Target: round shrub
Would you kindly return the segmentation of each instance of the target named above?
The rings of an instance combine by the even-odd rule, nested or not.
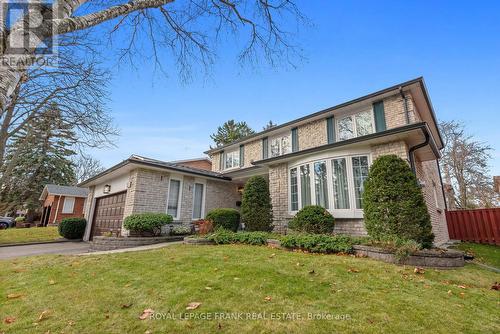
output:
[[[307,206],[300,210],[290,222],[289,225],[290,228],[297,231],[316,234],[331,233],[333,232],[334,224],[334,217],[323,207],[313,205],[315,206]]]
[[[272,224],[272,207],[268,184],[265,178],[261,176],[253,176],[246,182],[242,198],[241,213],[241,217],[242,221],[245,225],[245,229],[249,231],[270,231],[273,229]]]
[[[407,240],[413,240],[419,243],[425,248],[431,247],[434,239],[430,218],[424,198],[416,177],[407,162],[395,155],[386,155],[375,160],[370,169],[368,177],[364,185],[365,189],[363,194],[365,226],[369,235],[375,239],[397,238]]]
[[[25,221],[25,217],[23,216],[18,216],[20,217],[16,217],[15,220],[16,223],[24,223]]]
[[[85,231],[86,224],[86,220],[83,218],[64,218],[58,226],[58,231],[61,236],[67,239],[82,239]]]
[[[163,213],[138,213],[126,217],[123,224],[125,228],[131,231],[138,232],[150,232],[156,235],[161,232],[161,227],[172,222],[174,218],[170,215]]]
[[[238,210],[229,208],[219,208],[211,210],[206,216],[206,219],[212,222],[214,229],[218,229],[221,228],[233,231],[237,231],[240,221],[240,214]]]

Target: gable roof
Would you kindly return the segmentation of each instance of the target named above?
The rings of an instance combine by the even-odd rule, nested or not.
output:
[[[74,186],[68,186],[51,184],[47,184],[44,188],[40,197],[40,200],[44,200],[47,195],[55,195],[75,197],[88,197],[88,189]]]
[[[137,155],[131,155],[129,158],[88,179],[80,183],[79,186],[87,186],[92,182],[109,174],[116,171],[125,166],[132,165],[158,168],[181,173],[218,179],[228,181],[232,179],[220,173],[183,165],[180,165],[173,162],[168,162],[145,157]]]
[[[429,124],[431,128],[435,126],[433,133],[437,135],[437,142],[438,148],[442,148],[442,140],[441,135],[437,126],[437,120],[423,77],[419,77],[414,79],[394,85],[390,87],[369,94],[319,111],[302,117],[253,134],[234,141],[228,144],[205,151],[204,154],[212,154],[223,150],[226,148],[236,144],[241,144],[248,141],[266,137],[266,136],[297,125],[299,123],[314,119],[315,118],[324,117],[336,110],[367,100],[373,100],[382,99],[387,93],[397,93],[397,91],[409,86],[418,86],[422,92],[425,103],[430,112],[431,119],[434,124],[435,125]]]

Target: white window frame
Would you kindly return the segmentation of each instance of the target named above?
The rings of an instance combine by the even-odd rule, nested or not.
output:
[[[194,183],[193,184],[192,196],[193,200],[192,201],[192,211],[191,216],[193,221],[196,221],[205,217],[205,209],[206,197],[207,187],[206,180],[200,179],[195,179]],[[194,213],[195,201],[194,202],[195,196],[195,185],[198,184],[202,184],[203,186],[202,199],[201,207],[201,211],[200,213],[201,217],[197,218],[194,217]]]
[[[302,207],[301,185],[300,172],[300,166],[308,164],[311,172],[310,178],[311,176],[311,205],[316,205],[316,200],[314,182],[314,163],[320,161],[325,161],[327,165],[327,180],[329,207],[328,211],[336,218],[363,218],[363,209],[357,209],[356,204],[354,184],[354,178],[352,166],[352,157],[366,156],[368,160],[368,167],[370,167],[372,163],[372,157],[371,153],[364,150],[357,152],[340,152],[336,154],[320,155],[313,157],[306,161],[302,161],[288,165],[288,185],[287,189],[288,195],[288,211],[290,215],[295,215]],[[333,180],[332,159],[346,158],[347,181],[349,192],[349,209],[335,209],[333,191]],[[291,181],[291,175],[290,170],[297,167],[298,210],[291,210],[291,193],[290,189]]]
[[[281,156],[285,154],[291,153],[293,151],[293,147],[291,131],[287,132],[289,133],[283,133],[268,138],[268,153],[269,157],[277,157],[272,155],[272,150],[271,148],[273,139],[274,140],[279,139],[279,154],[276,156]],[[288,137],[288,138],[290,145],[289,151],[285,152],[284,152],[282,143],[282,139],[286,137]]]
[[[173,180],[180,181],[179,190],[179,196],[177,206],[177,215],[174,217],[173,215],[173,220],[175,221],[180,219],[182,198],[183,188],[183,178],[182,176],[178,176],[174,175],[176,176],[170,176],[168,183],[168,187],[166,205],[166,212],[168,215],[168,203],[170,194],[171,186],[171,181]]]
[[[373,132],[371,133],[376,133],[375,123],[375,119],[373,107],[370,107],[370,109],[362,110],[358,110],[355,112],[350,113],[337,117],[335,117],[335,133],[336,141],[342,141],[352,139],[358,137],[359,137],[355,118],[357,114],[365,113],[366,112],[370,112],[372,124],[372,128]],[[347,117],[352,117],[353,127],[353,132],[354,136],[352,138],[346,139],[340,139],[340,134],[339,121]]]
[[[61,213],[64,214],[70,214],[74,213],[74,208],[76,199],[74,198],[76,197],[65,197],[64,200],[62,209]],[[66,201],[71,200],[70,204]],[[68,205],[70,205],[71,210],[69,209]]]
[[[229,151],[224,153],[224,157],[223,162],[224,163],[223,168],[225,170],[230,170],[235,169],[240,167],[240,152],[239,148],[231,151]],[[227,164],[226,164],[228,156],[232,156],[234,155],[238,160],[238,162],[235,166],[234,163],[234,162],[235,161],[234,156],[232,160],[233,164],[229,167],[227,167]]]

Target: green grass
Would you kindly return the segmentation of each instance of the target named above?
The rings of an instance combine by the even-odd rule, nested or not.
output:
[[[469,253],[474,256],[476,261],[499,268],[500,268],[500,247],[493,245],[489,245],[470,243],[460,243],[455,246],[455,248],[459,249],[465,252]]]
[[[239,245],[213,246],[172,245],[158,250],[116,254],[83,256],[42,256],[0,261],[0,333],[144,333],[149,330],[153,333],[273,333],[326,333],[345,332],[392,333],[415,332],[452,333],[469,332],[498,333],[500,329],[498,314],[500,303],[499,292],[489,289],[493,283],[500,280],[500,275],[471,264],[456,270],[440,270],[426,269],[424,274],[415,274],[413,268],[388,264],[369,259],[346,256],[311,254],[272,249],[267,247]],[[167,319],[142,321],[138,319],[143,310],[149,308],[166,315],[192,312],[199,317],[214,317],[222,312],[254,312],[268,318],[256,320],[209,320],[197,319],[177,320]],[[348,315],[348,320],[307,320],[308,314]],[[286,313],[297,320],[271,320],[271,314]],[[189,302],[202,302],[201,306],[194,311],[185,311]],[[4,321],[7,316],[16,317],[15,322],[7,325]],[[47,311],[41,321],[36,320],[43,311]],[[9,294],[21,295],[17,298],[7,298]]]
[[[21,243],[33,242],[46,241],[50,241],[62,238],[58,233],[57,227],[32,227],[30,228],[13,228],[2,230],[0,230],[0,244]]]

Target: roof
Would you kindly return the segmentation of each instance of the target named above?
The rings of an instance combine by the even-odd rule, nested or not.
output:
[[[212,160],[207,157],[198,157],[200,158],[195,158],[180,160],[171,161],[168,163],[177,164],[185,163],[190,162],[203,161],[212,162],[210,161]]]
[[[79,186],[83,186],[87,185],[92,182],[125,166],[132,164],[148,167],[152,167],[184,173],[218,179],[227,181],[232,179],[219,173],[211,171],[178,164],[173,162],[168,162],[145,157],[137,155],[132,155],[127,159],[92,177],[80,183]]]
[[[44,200],[47,195],[56,195],[76,197],[87,197],[88,193],[88,189],[74,186],[67,186],[51,184],[47,184],[44,188],[40,197],[40,200]]]
[[[439,143],[442,143],[441,135],[437,126],[437,119],[432,105],[427,90],[423,77],[419,77],[412,80],[397,84],[387,88],[369,94],[343,103],[302,117],[276,126],[271,128],[242,138],[225,145],[208,150],[203,153],[210,154],[223,150],[228,147],[236,144],[245,142],[251,139],[262,137],[272,132],[290,127],[297,123],[328,114],[335,110],[346,107],[353,104],[361,102],[365,100],[374,99],[385,94],[401,89],[405,87],[417,84],[421,88],[425,102],[430,111],[431,117],[436,126],[436,131]]]

